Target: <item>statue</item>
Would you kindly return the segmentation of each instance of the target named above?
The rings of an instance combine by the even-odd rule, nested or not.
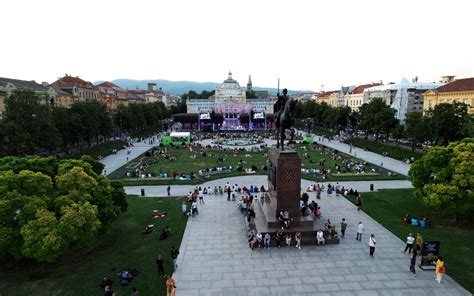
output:
[[[277,132],[277,148],[281,146],[281,150],[284,151],[285,130],[290,129],[294,124],[294,113],[296,105],[296,101],[288,98],[287,93],[287,89],[283,89],[283,95],[278,95],[277,103],[274,105],[276,114],[275,121]]]

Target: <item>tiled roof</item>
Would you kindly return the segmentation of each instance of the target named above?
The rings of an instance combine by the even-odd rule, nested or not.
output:
[[[335,91],[330,91],[324,92],[319,94],[318,98],[321,98],[328,97],[332,94],[341,92],[339,91],[341,90],[333,90]]]
[[[108,88],[121,89],[120,87],[111,82],[106,81],[100,84],[96,85],[98,87]]]
[[[52,83],[52,85],[56,87],[75,86],[87,87],[92,88],[93,86],[91,82],[89,82],[85,81],[78,77],[74,77],[69,75],[65,75],[65,76]]]
[[[357,86],[357,87],[352,90],[351,94],[359,94],[363,93],[363,91],[367,88],[382,85],[379,83],[373,83],[369,84],[366,84]]]
[[[37,83],[34,81],[28,81],[15,79],[5,78],[1,78],[0,76],[0,86],[5,85],[8,83],[12,83],[14,85],[18,88],[23,89],[27,89],[35,91],[41,91],[45,92],[49,89],[48,88],[42,85]]]
[[[436,89],[436,92],[449,92],[470,91],[474,91],[474,78],[466,78],[464,79],[459,79],[449,83]]]

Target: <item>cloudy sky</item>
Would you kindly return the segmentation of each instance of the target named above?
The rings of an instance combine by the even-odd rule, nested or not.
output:
[[[417,75],[420,81],[437,81],[441,75],[455,75],[459,78],[474,76],[474,45],[472,15],[474,4],[472,0],[429,1],[399,0],[334,0],[330,1],[302,0],[293,1],[257,0],[222,1],[200,0],[175,0],[171,1],[143,0],[58,1],[48,0],[4,0],[1,5],[0,77],[52,82],[66,73],[91,81],[122,78],[139,79],[159,79],[221,82],[231,69],[240,84],[245,84],[250,73],[256,86],[275,87],[280,76],[282,87],[297,89],[328,90],[345,85],[353,85],[378,81],[399,81],[403,75],[410,79]]]

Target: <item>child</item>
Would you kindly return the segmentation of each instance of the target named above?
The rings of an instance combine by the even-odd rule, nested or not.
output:
[[[316,216],[319,220],[320,219],[321,211],[319,206],[316,211]]]

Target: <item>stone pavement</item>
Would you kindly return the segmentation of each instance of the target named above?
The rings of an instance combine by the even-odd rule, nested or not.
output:
[[[199,215],[189,219],[184,235],[174,277],[177,283],[177,295],[223,295],[227,296],[240,295],[471,295],[448,276],[444,276],[442,284],[435,283],[433,271],[423,271],[417,268],[416,277],[408,271],[409,261],[408,255],[400,252],[404,247],[404,243],[362,211],[358,212],[353,204],[342,197],[327,197],[324,193],[322,199],[317,201],[322,210],[322,220],[329,218],[337,225],[344,216],[349,224],[346,234],[339,245],[315,246],[303,246],[301,250],[296,249],[293,242],[292,247],[272,248],[268,250],[258,249],[251,251],[247,244],[244,218],[237,209],[235,202],[226,201],[226,196],[205,196],[205,205],[199,205]],[[375,234],[377,242],[374,258],[369,257],[368,239],[370,234]],[[355,241],[357,222],[364,222],[365,230],[361,242]],[[227,182],[220,179],[222,187]],[[312,192],[311,199],[316,198]]]
[[[260,188],[263,184],[267,189],[268,185],[267,175],[248,175],[244,176],[232,177],[210,181],[199,185],[171,185],[171,195],[176,196],[182,196],[186,195],[197,186],[214,188],[214,186],[224,186],[228,181],[231,186],[236,184],[241,185],[256,185]],[[374,184],[375,190],[382,189],[389,189],[412,188],[411,182],[407,180],[385,180],[383,181],[355,181],[339,182],[340,185],[349,188],[357,189],[360,192],[366,192],[370,191],[370,184]],[[159,197],[160,196],[167,196],[167,185],[160,186],[126,186],[125,190],[127,194],[140,195],[141,189],[145,189],[145,196]],[[301,188],[305,189],[315,182],[302,179]],[[318,184],[323,184],[326,186],[330,183],[335,186],[336,182],[325,182]]]

